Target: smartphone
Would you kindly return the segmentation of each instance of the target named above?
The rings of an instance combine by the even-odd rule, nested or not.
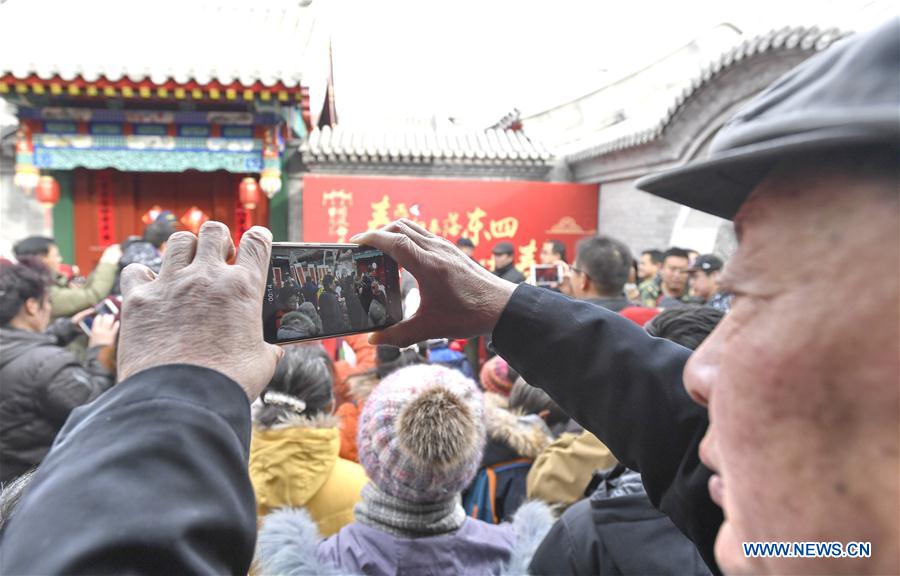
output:
[[[538,286],[557,286],[562,283],[563,277],[563,266],[556,264],[549,265],[536,265],[532,267],[531,274],[531,284]]]
[[[399,268],[396,261],[377,249],[367,246],[350,244],[276,243],[272,244],[272,252],[262,311],[264,341],[275,344],[284,344],[380,330],[399,322],[402,316]]]
[[[112,314],[118,320],[120,315],[121,303],[121,299],[115,296],[111,296],[106,298],[94,307],[95,313],[85,318],[79,322],[79,327],[86,335],[91,336],[92,332],[92,327],[94,319],[97,315],[108,314]]]

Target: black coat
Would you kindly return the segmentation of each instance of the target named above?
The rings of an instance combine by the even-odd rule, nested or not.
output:
[[[254,495],[248,473],[250,433],[250,407],[244,391],[233,381],[216,371],[188,365],[173,365],[148,369],[127,379],[90,405],[75,409],[0,535],[0,574],[248,574],[256,536],[256,516]]]
[[[3,326],[0,330],[0,483],[6,483],[40,464],[50,448],[56,435],[74,408],[92,401],[113,385],[113,377],[97,358],[100,348],[90,348],[84,366],[74,354],[61,346],[65,341],[57,332],[37,333]],[[55,327],[63,323],[70,324],[67,319],[61,319]]]
[[[624,465],[640,472],[648,495],[653,505],[669,516],[675,525],[694,542],[706,563],[717,573],[713,552],[715,539],[723,518],[721,509],[711,501],[707,487],[711,472],[699,461],[698,447],[708,425],[708,412],[689,397],[682,382],[683,369],[691,351],[667,340],[652,337],[631,321],[602,307],[527,285],[520,285],[515,291],[493,333],[493,344],[497,351],[530,384],[543,388],[567,413],[601,440]],[[535,310],[554,311],[546,314],[535,314]]]
[[[334,334],[347,331],[341,308],[335,293],[329,290],[325,290],[319,297],[319,313],[322,323],[323,334]]]
[[[495,270],[494,274],[505,280],[518,284],[524,282],[526,278],[512,263],[502,268]]]
[[[603,576],[634,575],[708,575],[709,571],[692,543],[672,524],[671,520],[652,506],[641,484],[640,476],[631,470],[614,480],[604,480],[601,485],[591,496],[576,503],[567,510],[552,528],[534,554],[529,569],[529,574],[562,576],[587,574]]]

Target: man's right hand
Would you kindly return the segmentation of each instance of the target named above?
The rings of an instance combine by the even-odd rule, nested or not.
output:
[[[89,347],[104,346],[111,346],[115,344],[119,329],[119,322],[115,320],[115,316],[111,314],[99,314],[94,319],[91,328],[91,335],[89,338]]]
[[[208,368],[221,372],[239,384],[252,402],[267,385],[283,352],[279,347],[263,342],[262,306],[270,259],[272,235],[266,228],[253,227],[244,233],[233,265],[226,264],[236,253],[228,228],[220,222],[203,223],[198,236],[188,232],[177,232],[169,238],[159,276],[141,264],[132,264],[124,269],[121,277],[123,296],[122,331],[118,352],[118,374],[121,381],[140,371],[162,365],[184,363]]]
[[[353,236],[351,242],[374,246],[392,257],[412,274],[419,283],[421,303],[416,313],[410,318],[379,332],[375,332],[370,339],[371,343],[405,346],[432,338],[464,338],[492,332],[517,285],[494,275],[467,256],[449,241],[431,233],[410,220],[400,219],[380,229]]]
[[[123,253],[120,244],[112,244],[105,249],[100,259],[100,263],[107,263],[118,264],[121,258]]]

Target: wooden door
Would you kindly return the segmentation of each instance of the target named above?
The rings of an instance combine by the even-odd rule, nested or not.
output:
[[[179,221],[179,229],[187,229],[179,220],[193,208],[199,208],[211,220],[217,220],[229,226],[237,244],[242,231],[257,223],[266,224],[268,220],[268,206],[264,196],[255,210],[247,212],[238,202],[238,190],[240,181],[245,175],[219,171],[215,172],[147,173],[110,170],[99,171],[79,169],[75,171],[73,195],[74,203],[75,260],[85,274],[93,269],[107,245],[125,240],[130,236],[140,236],[144,229],[143,216],[155,206],[171,211]]]

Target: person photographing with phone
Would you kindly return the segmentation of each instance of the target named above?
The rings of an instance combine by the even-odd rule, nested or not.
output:
[[[24,258],[19,264],[5,263],[0,266],[0,377],[3,386],[0,396],[0,483],[6,483],[40,464],[73,408],[92,401],[114,384],[114,375],[101,359],[107,349],[113,349],[118,331],[118,323],[112,315],[94,316],[85,362],[81,362],[63,346],[79,335],[78,324],[96,313],[93,308],[81,312],[69,319],[59,319],[51,325],[50,285],[52,281],[49,269],[35,259]]]
[[[894,574],[900,572],[898,385],[900,275],[866,287],[872,298],[860,299],[860,278],[880,262],[900,260],[900,203],[897,191],[900,93],[900,20],[894,18],[873,31],[843,40],[802,64],[751,101],[713,138],[708,158],[639,184],[643,190],[735,221],[740,247],[729,265],[727,288],[737,295],[731,311],[695,352],[652,336],[612,311],[530,286],[513,284],[486,271],[449,242],[406,220],[350,239],[380,249],[417,277],[423,298],[417,314],[376,334],[372,343],[403,345],[428,339],[493,333],[495,347],[528,382],[545,390],[563,409],[604,441],[621,462],[639,471],[651,502],[691,538],[713,573],[849,573]],[[0,573],[247,573],[255,544],[257,518],[247,468],[251,404],[270,380],[283,350],[264,341],[261,318],[270,260],[272,233],[254,226],[244,234],[236,254],[227,226],[207,221],[198,232],[173,234],[159,275],[136,264],[125,269],[122,341],[117,359],[122,383],[90,406],[75,411],[5,527],[0,544]],[[871,542],[872,557],[750,557],[741,543],[811,541]],[[178,330],[162,319],[171,309],[185,312]]]

